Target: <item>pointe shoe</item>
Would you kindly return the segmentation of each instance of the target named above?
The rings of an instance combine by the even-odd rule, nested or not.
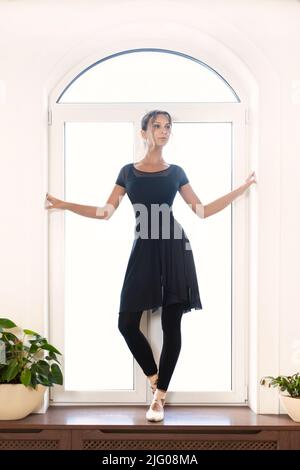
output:
[[[158,395],[156,390],[152,402],[147,412],[146,411],[146,416],[147,420],[152,421],[156,421],[154,422],[160,421],[164,419],[164,413],[165,395],[164,398],[158,398]]]
[[[155,374],[152,376],[148,376],[148,380],[152,391],[153,396],[157,388],[158,376],[159,375]]]

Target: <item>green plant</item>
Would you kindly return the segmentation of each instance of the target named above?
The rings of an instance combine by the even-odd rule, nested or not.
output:
[[[271,387],[278,387],[282,391],[287,391],[290,396],[294,398],[300,398],[300,376],[298,372],[290,376],[280,376],[276,377],[268,376],[262,378],[260,382],[261,385]]]
[[[48,343],[47,339],[35,332],[27,329],[22,330],[9,319],[4,318],[0,318],[0,384],[8,383],[15,384],[22,384],[27,387],[36,388],[37,384],[41,384],[50,387],[56,384],[63,385],[63,376],[56,356],[61,354],[55,347]],[[18,332],[6,331],[17,327]]]

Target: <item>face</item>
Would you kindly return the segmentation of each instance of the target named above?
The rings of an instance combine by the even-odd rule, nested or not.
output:
[[[141,131],[142,136],[148,144],[148,149],[152,149],[156,147],[163,146],[168,142],[171,132],[172,127],[169,121],[168,117],[162,114],[160,114],[150,120],[146,131]]]

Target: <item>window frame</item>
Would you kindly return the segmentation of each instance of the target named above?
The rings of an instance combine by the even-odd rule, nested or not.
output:
[[[64,122],[108,122],[133,121],[139,126],[140,117],[148,107],[166,109],[175,117],[174,122],[232,122],[232,137],[233,173],[232,188],[239,185],[247,172],[246,106],[241,103],[173,103],[130,103],[90,104],[65,104],[51,103],[52,123],[49,127],[49,165],[50,193],[64,195]],[[248,311],[248,274],[247,199],[242,197],[232,212],[232,291],[232,370],[233,374],[232,381],[233,387],[231,392],[170,392],[168,401],[172,404],[246,404],[247,396],[247,333]],[[59,217],[53,217],[49,226],[49,290],[50,338],[63,353],[64,349],[64,288],[64,265],[64,219],[63,211]],[[65,392],[62,387],[54,387],[51,393],[52,404],[75,403],[106,404],[146,404],[149,398],[149,389],[143,373],[134,360],[134,382],[136,386],[135,391],[81,392]],[[149,314],[143,314],[141,328],[144,334],[152,336],[156,326],[151,322]],[[243,154],[246,158],[235,158]]]

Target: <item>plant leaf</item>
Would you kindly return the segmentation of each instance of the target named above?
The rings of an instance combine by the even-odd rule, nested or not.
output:
[[[42,349],[47,350],[51,352],[53,352],[57,354],[61,355],[61,354],[55,347],[48,343],[44,344],[42,344],[41,347]]]
[[[51,380],[50,380],[42,375],[38,374],[36,377],[37,383],[39,383],[45,386],[50,386],[48,387],[52,386],[52,384]]]
[[[4,374],[4,380],[8,382],[10,382],[15,378],[18,373],[19,369],[19,365],[17,359],[14,359],[10,361],[6,370]]]
[[[44,361],[41,360],[36,363],[36,372],[40,375],[47,379],[49,375],[50,371],[50,365],[45,361]]]
[[[28,329],[25,329],[23,330],[26,335],[37,336],[35,337],[41,338],[41,335],[33,331]]]
[[[34,353],[38,350],[38,346],[35,344],[31,344],[30,348],[29,349],[29,353]]]
[[[59,366],[57,364],[53,364],[51,367],[52,378],[54,383],[61,385],[63,384],[63,376]]]
[[[23,370],[21,374],[21,383],[26,386],[30,386],[29,385],[31,382],[31,374],[30,369],[27,368]]]
[[[17,336],[10,332],[4,332],[3,331],[2,336],[3,341],[11,341],[15,342],[19,341],[19,338]]]
[[[17,325],[10,320],[5,318],[0,318],[0,327],[3,328],[8,328],[8,329],[16,327]]]

